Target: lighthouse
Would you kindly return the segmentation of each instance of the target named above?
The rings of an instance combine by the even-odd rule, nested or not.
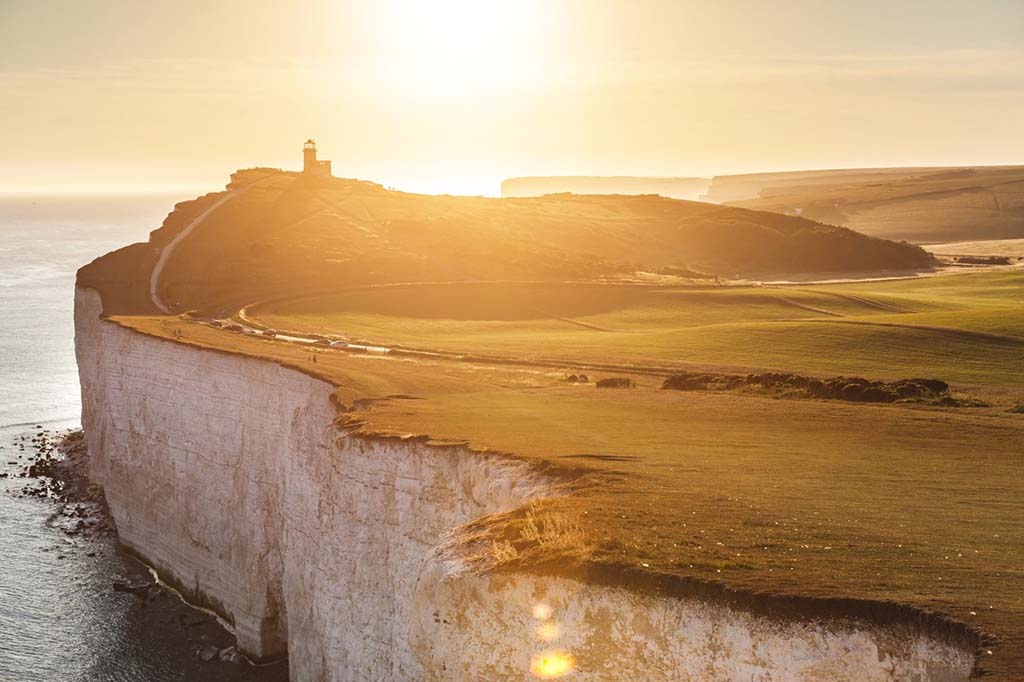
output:
[[[309,174],[331,176],[331,160],[317,160],[316,142],[312,139],[307,139],[303,146],[303,172]]]

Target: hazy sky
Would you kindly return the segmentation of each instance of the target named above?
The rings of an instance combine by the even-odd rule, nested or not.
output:
[[[863,166],[1024,163],[1024,0],[629,0],[487,0],[262,2],[258,0],[0,0],[0,191],[42,187],[176,184],[221,186],[234,168],[258,165],[298,168],[302,141],[313,135],[338,175],[371,179],[406,189],[494,194],[501,177],[528,174],[620,174],[685,175],[777,169]]]

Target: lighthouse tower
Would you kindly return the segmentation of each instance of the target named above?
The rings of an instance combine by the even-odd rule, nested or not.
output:
[[[307,139],[303,146],[303,172],[309,174],[324,175],[331,176],[331,161],[327,160],[317,160],[316,142],[312,139]]]

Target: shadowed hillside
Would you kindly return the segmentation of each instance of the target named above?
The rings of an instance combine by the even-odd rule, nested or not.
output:
[[[643,272],[693,276],[724,276],[796,273],[841,273],[928,268],[932,257],[918,247],[867,237],[852,231],[791,216],[648,196],[581,196],[565,194],[513,199],[418,195],[386,190],[374,183],[262,170],[237,173],[231,186],[238,193],[207,216],[200,227],[173,252],[160,278],[160,295],[173,309],[214,308],[267,298],[356,285],[404,282],[504,280],[562,281],[567,280],[630,279]],[[119,282],[132,285],[112,287],[125,310],[147,310],[147,274],[154,264],[156,246],[169,240],[198,214],[225,195],[219,194],[180,204],[146,245],[133,245],[104,257],[80,272],[80,283],[100,289]]]

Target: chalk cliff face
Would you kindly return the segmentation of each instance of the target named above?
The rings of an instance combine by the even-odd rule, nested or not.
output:
[[[438,448],[416,442],[357,439],[336,428],[331,385],[267,361],[213,352],[142,335],[101,319],[100,296],[88,289],[76,291],[76,344],[92,478],[103,486],[122,541],[192,600],[209,605],[234,625],[240,648],[255,658],[287,654],[294,682],[330,680],[499,680],[528,678],[537,654],[556,648],[574,657],[579,680],[965,680],[974,661],[971,649],[911,630],[883,629],[857,623],[775,622],[712,603],[649,595],[568,579],[516,573],[470,573],[449,540],[461,525],[485,515],[509,510],[554,492],[555,482],[522,462],[456,448]]]

